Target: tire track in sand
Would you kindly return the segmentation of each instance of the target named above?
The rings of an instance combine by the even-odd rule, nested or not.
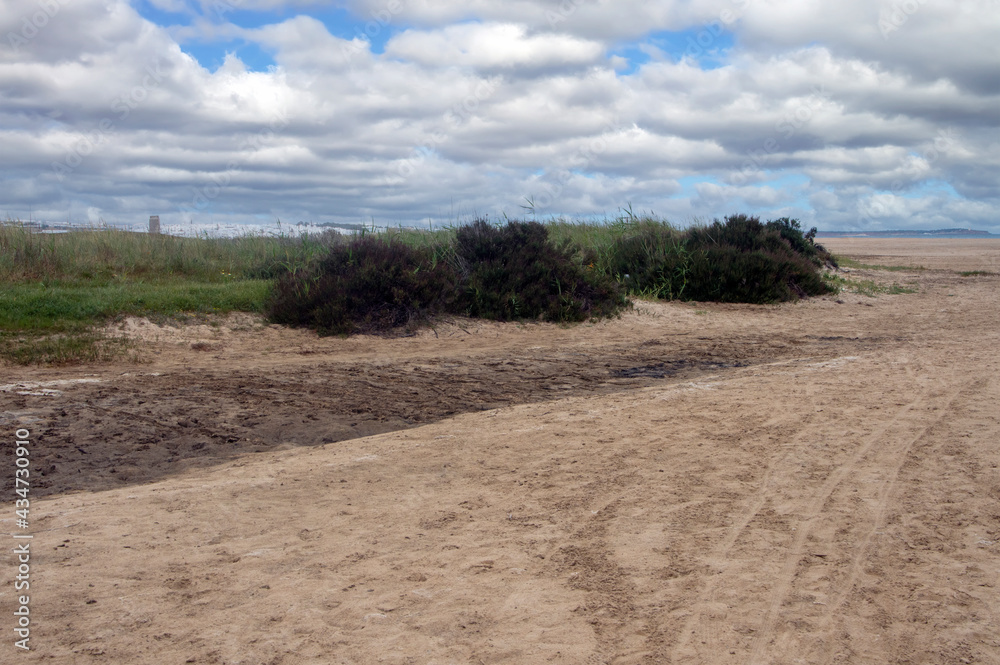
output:
[[[710,562],[725,560],[740,537],[759,512],[766,506],[771,499],[774,478],[778,475],[776,469],[781,468],[791,455],[795,444],[786,444],[784,453],[772,461],[768,466],[754,496],[746,506],[738,512],[724,539],[708,558]],[[716,575],[709,579],[701,594],[701,598],[683,625],[678,641],[671,651],[671,663],[678,662],[689,649],[692,635],[696,634],[698,628],[711,631],[707,624],[705,615],[714,601],[718,585],[723,575]],[[797,437],[801,432],[800,427],[791,438]]]
[[[817,631],[823,635],[823,641],[827,648],[822,663],[828,665],[836,656],[836,652],[829,647],[835,631],[832,625],[838,612],[854,589],[868,555],[868,551],[877,533],[884,525],[885,514],[895,492],[900,471],[907,460],[915,444],[924,438],[948,415],[952,413],[952,408],[962,395],[974,391],[981,391],[989,384],[989,380],[981,379],[969,382],[952,395],[938,417],[926,426],[914,437],[908,440],[895,451],[888,451],[897,460],[890,472],[885,478],[878,492],[879,497],[872,523],[865,536],[858,546],[850,564],[850,570],[846,580],[834,590],[833,598],[822,615]]]
[[[796,453],[799,438],[811,423],[813,414],[809,414],[804,418],[785,413],[771,418],[746,435],[751,437],[772,427],[784,425],[790,422],[796,423],[795,429],[785,437],[786,441],[781,444],[783,452],[771,459],[753,495],[737,513],[724,538],[707,558],[710,563],[725,561],[734,546],[750,524],[765,507],[772,501],[776,487],[775,479],[785,475],[786,462]],[[711,620],[706,617],[715,601],[719,584],[724,576],[717,575],[710,578],[701,592],[700,598],[680,630],[678,640],[670,651],[670,663],[678,662],[688,654],[692,636],[697,635],[704,637],[706,632],[714,633]],[[757,376],[761,368],[784,366],[813,360],[812,356],[774,362],[755,367],[751,376]],[[854,355],[826,362],[855,359]]]
[[[883,426],[869,434],[866,441],[850,460],[836,469],[821,486],[818,493],[811,497],[796,528],[796,536],[775,583],[768,608],[753,641],[750,655],[747,661],[748,665],[769,662],[761,658],[775,635],[779,611],[794,583],[797,568],[805,552],[805,542],[821,518],[824,506],[839,486],[859,465],[863,460],[879,453],[881,448],[886,448],[883,457],[895,456],[895,463],[883,465],[893,469],[885,478],[876,511],[880,519],[891,491],[890,482],[894,482],[906,455],[914,443],[924,436],[927,431],[947,415],[951,406],[960,395],[977,382],[971,380],[950,393],[945,399],[943,408],[938,408],[939,414],[914,437],[908,437],[902,446],[884,446],[887,433],[909,414],[923,404],[930,395],[932,389],[925,389],[922,394],[896,411],[891,419]],[[877,523],[853,556],[851,565],[852,575],[847,586],[849,591],[863,562],[863,556],[877,528]]]

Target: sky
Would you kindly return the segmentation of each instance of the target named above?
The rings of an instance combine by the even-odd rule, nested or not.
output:
[[[156,213],[169,224],[374,223],[380,226],[451,223],[473,217],[605,219],[630,209],[685,225],[743,211],[767,219],[788,216],[824,230],[973,228],[1000,231],[1000,0],[615,0],[512,0],[3,0],[0,11],[0,213],[4,218],[139,225]]]

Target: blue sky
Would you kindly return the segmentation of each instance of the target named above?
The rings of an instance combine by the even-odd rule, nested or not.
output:
[[[167,223],[253,223],[258,220],[424,223],[459,210],[516,216],[527,198],[540,202],[535,215],[590,218],[625,208],[651,210],[680,224],[737,212],[796,217],[824,229],[975,227],[999,231],[1000,133],[999,15],[984,2],[920,3],[910,14],[895,12],[892,3],[849,0],[837,4],[732,0],[511,3],[383,0],[228,0],[231,10],[218,12],[216,0],[57,0],[38,27],[35,0],[8,0],[0,10],[0,152],[6,216],[136,223],[155,213]]]
[[[697,62],[702,69],[712,69],[724,65],[726,53],[733,47],[734,35],[721,25],[710,27],[704,26],[674,31],[655,31],[641,37],[612,45],[608,50],[609,54],[625,58],[627,65],[616,68],[619,74],[632,75],[642,65],[655,59],[670,58],[678,61],[686,57]],[[305,10],[300,13],[318,19],[333,36],[346,39],[361,38],[369,41],[371,53],[383,54],[389,38],[414,26],[398,21],[387,22],[376,15],[360,15],[340,6]],[[220,40],[195,38],[182,41],[180,47],[208,70],[214,71],[222,65],[228,53],[235,53],[248,68],[255,71],[265,71],[276,65],[273,55],[247,39]],[[133,3],[137,12],[152,23],[163,26],[186,26],[199,14],[194,9],[166,11],[145,0]],[[287,12],[263,12],[236,9],[224,12],[225,18],[234,25],[244,28],[259,28],[290,17]]]

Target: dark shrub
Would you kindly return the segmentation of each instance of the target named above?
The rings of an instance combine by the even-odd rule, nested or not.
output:
[[[742,214],[726,216],[724,223],[716,219],[710,226],[694,227],[688,230],[688,244],[699,246],[729,246],[741,251],[747,252],[760,249],[776,249],[780,241],[774,234],[766,234],[764,225],[760,222],[759,218]]]
[[[282,275],[278,280],[267,310],[270,320],[279,323],[312,327],[325,334],[377,333],[413,323],[425,315],[446,308],[455,291],[456,275],[446,263],[436,262],[428,251],[410,247],[398,241],[370,236],[355,239],[346,244],[335,246],[313,267]]]
[[[785,252],[770,252],[763,250],[742,251],[732,246],[719,246],[706,249],[692,264],[688,277],[687,297],[694,300],[729,302],[767,303],[791,300],[809,295],[819,295],[829,291],[815,267],[807,259]]]
[[[803,233],[799,220],[784,217],[774,220],[769,220],[766,225],[768,229],[776,230],[795,252],[806,257],[819,266],[829,265],[833,268],[837,266],[835,259],[822,245],[818,245],[814,241],[817,231],[816,227],[811,228],[808,233]]]
[[[500,320],[537,319],[559,322],[578,321],[591,317],[612,315],[627,303],[623,291],[617,283],[575,260],[575,253],[567,247],[557,247],[548,240],[548,229],[540,223],[511,221],[504,226],[493,226],[482,218],[456,231],[454,260],[461,279],[460,293],[455,303],[456,311],[470,316]]]
[[[609,250],[608,271],[624,279],[630,292],[637,295],[665,298],[731,302],[768,303],[827,293],[829,289],[820,276],[819,268],[824,262],[825,252],[802,234],[797,221],[784,219],[762,224],[758,218],[741,214],[728,216],[725,220],[680,232],[661,224],[644,224],[623,235]]]

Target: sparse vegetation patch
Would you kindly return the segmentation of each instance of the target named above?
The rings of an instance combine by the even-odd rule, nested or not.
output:
[[[918,265],[913,266],[897,265],[886,265],[865,263],[848,257],[843,257],[837,256],[836,260],[840,266],[853,269],[868,270],[874,270],[894,272],[902,272],[921,271],[926,270],[926,267]]]
[[[881,294],[894,295],[916,293],[919,289],[914,285],[902,285],[895,282],[889,285],[882,284],[874,280],[858,280],[848,279],[838,275],[827,273],[822,277],[833,293],[849,292],[870,297],[875,297]]]

